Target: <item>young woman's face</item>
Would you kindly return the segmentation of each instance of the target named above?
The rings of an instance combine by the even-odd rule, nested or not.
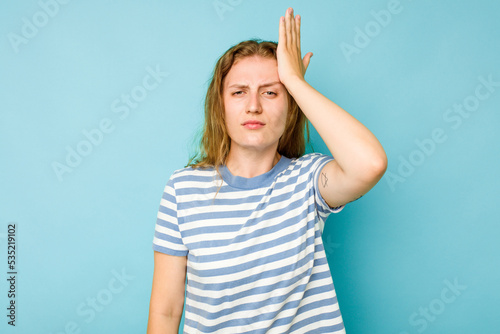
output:
[[[247,149],[260,150],[277,149],[278,142],[285,129],[288,107],[288,101],[286,88],[279,80],[277,68],[277,63],[275,59],[254,56],[243,58],[234,64],[225,78],[223,85],[223,100],[225,108],[225,117],[226,127],[231,140],[231,150]]]

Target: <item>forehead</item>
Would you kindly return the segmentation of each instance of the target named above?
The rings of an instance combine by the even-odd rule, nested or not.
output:
[[[234,63],[224,80],[224,86],[227,86],[231,84],[240,84],[255,85],[264,84],[270,82],[279,81],[276,59],[257,56],[243,58]]]

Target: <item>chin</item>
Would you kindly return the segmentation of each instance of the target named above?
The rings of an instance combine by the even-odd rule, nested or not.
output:
[[[243,138],[237,138],[236,140],[232,140],[233,143],[240,147],[245,149],[260,150],[264,150],[270,147],[277,146],[279,139],[275,140],[271,140],[258,135],[253,135],[251,136],[246,136]]]

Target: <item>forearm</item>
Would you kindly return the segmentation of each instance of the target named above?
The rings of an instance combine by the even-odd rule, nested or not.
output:
[[[317,131],[327,146],[333,156],[345,174],[360,179],[367,177],[372,177],[370,171],[376,173],[380,173],[381,169],[385,169],[387,162],[385,151],[375,136],[359,121],[336,104],[320,93],[304,80],[298,79],[290,83],[287,83],[286,87],[301,109]]]
[[[150,312],[148,321],[147,334],[178,334],[181,317],[181,315],[177,316],[168,316],[160,313]]]

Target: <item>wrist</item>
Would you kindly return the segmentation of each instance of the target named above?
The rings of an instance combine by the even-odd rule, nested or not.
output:
[[[289,78],[286,82],[282,82],[290,94],[294,97],[296,96],[297,92],[301,91],[303,88],[309,86],[309,85],[304,78],[296,77],[292,77],[294,78]]]

